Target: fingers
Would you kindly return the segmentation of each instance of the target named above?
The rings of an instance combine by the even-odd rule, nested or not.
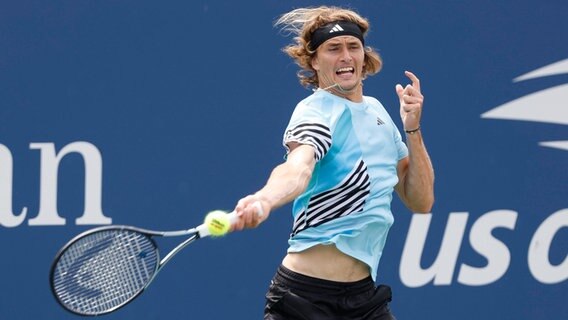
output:
[[[244,198],[240,200],[235,208],[236,213],[238,218],[231,228],[231,231],[237,231],[242,230],[246,228],[254,228],[256,227],[267,218],[268,214],[259,199],[252,195]]]
[[[417,90],[411,85],[407,85],[404,89],[399,83],[396,87],[396,91],[400,101],[401,107],[407,111],[407,107],[420,107],[422,104],[424,99],[421,93]]]
[[[400,101],[400,106],[401,116],[405,129],[410,128],[414,129],[420,125],[421,112],[424,98],[420,90],[420,81],[416,75],[409,71],[405,71],[405,75],[409,78],[412,83],[405,86],[404,87],[398,83],[395,88]]]
[[[403,85],[397,84],[395,87],[396,92],[400,100],[402,101],[404,93],[404,88],[401,86]]]
[[[412,81],[412,87],[413,87],[420,92],[420,82],[417,76],[413,74],[413,73],[409,71],[405,71],[405,75]]]
[[[412,84],[409,84],[404,87],[398,83],[395,88],[401,102],[405,102],[408,97],[412,97],[423,98],[420,87],[420,80],[413,73],[409,71],[405,71],[405,75],[411,80]],[[409,96],[407,97],[405,98],[405,96]]]
[[[401,99],[404,102],[409,104],[418,103],[422,102],[423,98],[423,97],[420,93],[420,92],[415,91],[412,87],[408,86],[407,87],[407,88],[403,91]]]
[[[405,73],[409,78],[412,82],[412,84],[409,84],[404,87],[398,83],[395,88],[395,89],[399,98],[401,102],[406,102],[409,97],[423,98],[420,88],[420,82],[418,78],[412,73],[406,70]],[[414,101],[417,99],[412,99],[410,100]]]

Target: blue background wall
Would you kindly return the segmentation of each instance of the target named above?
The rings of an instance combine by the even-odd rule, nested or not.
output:
[[[0,156],[0,247],[3,254],[0,263],[0,319],[75,319],[57,305],[49,290],[48,271],[55,253],[70,237],[93,226],[75,224],[85,207],[85,162],[79,153],[69,153],[58,163],[57,210],[65,225],[35,225],[29,222],[40,210],[42,152],[31,144],[50,143],[58,153],[66,146],[83,141],[100,152],[102,161],[102,212],[114,222],[161,230],[173,230],[195,226],[209,209],[232,209],[239,198],[260,188],[273,167],[282,161],[281,136],[295,103],[310,93],[298,84],[295,74],[297,67],[279,50],[290,41],[271,26],[278,15],[298,7],[325,4],[319,1],[18,1],[0,1]],[[568,180],[566,144],[568,117],[565,86],[553,94],[545,90],[568,83],[567,63],[554,65],[550,76],[514,82],[517,77],[568,58],[568,1],[440,1],[329,1],[324,3],[350,6],[370,19],[372,26],[367,43],[378,49],[385,61],[382,73],[365,81],[365,94],[379,98],[400,126],[395,84],[405,82],[404,69],[419,74],[426,99],[422,124],[424,137],[436,170],[436,201],[424,250],[419,257],[422,269],[427,269],[436,261],[450,216],[466,218],[464,230],[452,230],[462,240],[449,283],[410,285],[401,276],[403,252],[416,244],[404,244],[413,217],[397,198],[392,205],[396,218],[380,268],[380,281],[394,287],[393,310],[399,319],[565,319],[568,315]],[[291,222],[289,206],[278,209],[261,228],[197,243],[175,257],[145,294],[107,319],[261,319],[266,288],[285,251]],[[491,260],[474,248],[472,242],[493,246],[487,239],[500,242],[511,255],[502,275],[490,283],[474,286],[459,282],[460,266],[488,267]],[[528,263],[532,237],[547,218],[553,219],[542,235],[551,237],[550,248],[542,263],[553,268],[554,284],[537,280]],[[515,218],[512,227],[497,227],[484,239],[469,239],[475,221],[497,210],[510,210]],[[485,113],[516,99],[517,103],[498,115]],[[543,91],[527,108],[518,99]],[[22,222],[8,225],[9,216],[21,213],[26,208]],[[413,221],[424,226],[424,218]]]

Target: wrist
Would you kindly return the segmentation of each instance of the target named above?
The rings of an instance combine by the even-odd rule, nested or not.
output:
[[[271,210],[274,206],[274,204],[269,197],[260,190],[254,194],[254,196],[257,200],[257,202],[259,202],[268,206],[268,209]],[[263,209],[265,209],[264,206]]]
[[[420,131],[421,127],[419,124],[418,127],[414,129],[410,130],[406,130],[405,128],[405,133],[411,135],[415,134]]]

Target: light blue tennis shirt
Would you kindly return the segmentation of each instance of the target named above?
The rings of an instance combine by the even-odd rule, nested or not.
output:
[[[365,263],[369,266],[374,281],[377,276],[377,270],[389,229],[393,223],[391,204],[393,189],[398,182],[397,171],[397,162],[408,155],[408,149],[402,140],[401,135],[391,118],[379,101],[371,97],[364,96],[362,103],[356,103],[319,89],[296,106],[284,135],[283,142],[288,151],[287,143],[296,142],[313,146],[315,151],[316,163],[308,188],[294,201],[293,208],[294,225],[289,242],[288,252],[299,252],[319,244],[335,244],[339,250]]]

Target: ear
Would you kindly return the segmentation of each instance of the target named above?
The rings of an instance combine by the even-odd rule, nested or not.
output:
[[[317,58],[317,56],[314,56],[311,61],[310,63],[313,69],[317,71],[319,71],[319,62]]]

